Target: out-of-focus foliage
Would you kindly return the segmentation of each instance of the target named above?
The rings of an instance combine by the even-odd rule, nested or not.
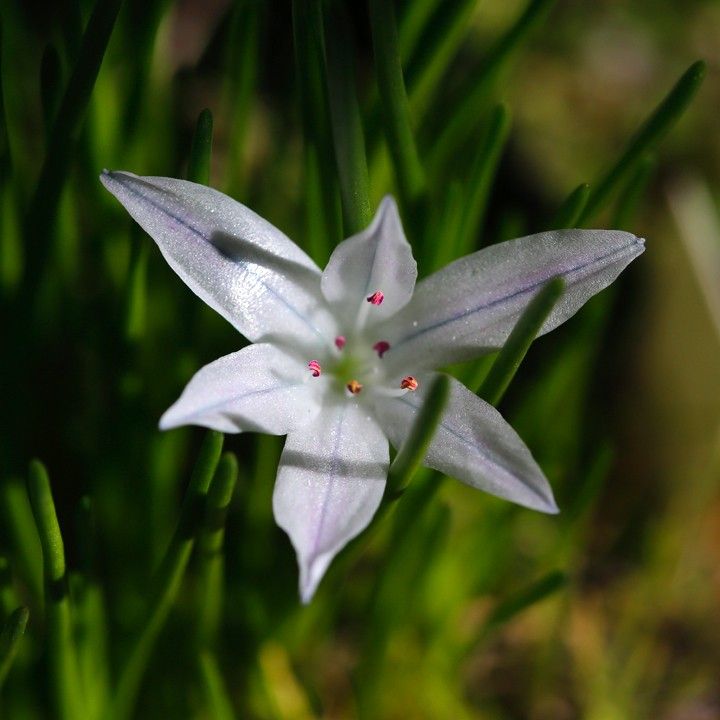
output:
[[[0,457],[0,715],[10,718],[348,718],[548,718],[703,720],[720,715],[719,530],[720,343],[712,317],[718,236],[720,8],[716,3],[414,0],[395,3],[397,46],[388,30],[387,4],[347,2],[218,0],[37,3],[7,1],[0,7],[0,295],[2,306]],[[592,222],[621,225],[646,237],[648,250],[619,286],[599,297],[559,331],[533,345],[499,406],[533,451],[556,489],[561,515],[542,517],[421,470],[394,507],[341,555],[309,607],[298,605],[294,559],[288,540],[271,520],[271,493],[282,439],[250,436],[221,438],[190,428],[160,434],[156,421],[201,364],[238,348],[243,340],[187,290],[96,179],[102,167],[203,180],[211,138],[209,182],[261,213],[324,262],[333,244],[356,229],[385,192],[397,192],[422,274],[482,245],[582,218],[583,183],[594,187],[680,76],[701,56],[708,64],[708,80],[676,126],[629,171]],[[493,359],[458,369],[471,387],[480,388]]]

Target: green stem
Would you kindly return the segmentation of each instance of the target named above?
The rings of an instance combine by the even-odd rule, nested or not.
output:
[[[325,36],[327,51],[327,81],[333,137],[344,219],[344,235],[348,236],[356,233],[371,223],[370,186],[361,114],[356,92],[355,68],[353,60],[354,50],[351,31],[347,18],[341,7],[336,6],[330,24],[330,29]]]
[[[385,497],[388,501],[397,499],[405,490],[424,458],[429,445],[440,421],[449,397],[450,387],[450,378],[443,374],[438,374],[434,380],[406,438],[389,469]]]
[[[574,189],[563,202],[557,212],[550,226],[550,229],[564,229],[576,227],[581,216],[587,204],[590,194],[590,185],[584,182]]]
[[[11,668],[19,647],[20,642],[24,634],[29,617],[29,610],[24,607],[20,607],[13,611],[6,621],[0,634],[0,689],[1,689]]]
[[[620,229],[627,229],[631,224],[656,165],[655,157],[651,154],[647,154],[639,160],[635,169],[623,190],[616,206],[612,223],[612,227]]]
[[[197,530],[200,523],[209,486],[218,464],[223,442],[223,434],[210,430],[205,438],[184,499],[179,520],[169,547],[154,580],[147,616],[123,669],[118,683],[111,716],[115,720],[124,720],[131,717],[142,679],[158,636],[165,623],[178,592],[194,543]]]
[[[199,114],[193,136],[188,164],[187,179],[198,184],[208,185],[210,178],[210,170],[213,135],[213,117],[211,111],[206,108]]]
[[[425,180],[424,171],[420,162],[411,125],[409,105],[402,70],[399,52],[394,3],[386,0],[369,0],[370,17],[375,63],[375,68],[387,141],[394,165],[401,198],[407,212],[417,208],[418,203],[425,191]]]
[[[510,128],[510,111],[506,105],[500,104],[493,111],[487,132],[471,172],[466,195],[465,209],[457,243],[458,256],[465,255],[477,246],[477,240],[480,233],[492,186],[493,181]]]
[[[210,713],[209,716],[215,720],[231,720],[235,717],[230,699],[225,688],[221,673],[214,655],[207,650],[200,654],[199,662],[201,678],[204,688]]]
[[[564,291],[565,281],[559,277],[551,280],[543,287],[528,305],[520,317],[494,362],[478,394],[492,405],[497,405],[500,401],[517,371],[531,344]]]
[[[74,645],[70,603],[63,541],[58,523],[47,471],[40,461],[34,459],[30,464],[28,480],[28,493],[42,549],[45,592],[45,608],[48,639],[49,673],[57,716],[63,720],[76,720],[83,717],[76,649]]]
[[[27,212],[27,240],[26,265],[24,279],[25,297],[32,297],[50,252],[49,229],[55,217],[64,180],[70,166],[94,85],[121,5],[123,0],[97,0],[83,37],[82,43],[70,78],[56,115],[38,182]]]
[[[706,64],[702,61],[697,61],[686,70],[669,93],[630,140],[626,149],[618,160],[605,174],[596,185],[580,218],[580,222],[584,225],[591,221],[608,202],[611,195],[636,166],[637,162],[663,138],[684,112],[700,87],[706,73]]]
[[[546,19],[556,0],[531,0],[526,9],[505,35],[501,37],[490,51],[479,73],[473,77],[473,86],[468,90],[461,103],[452,114],[432,149],[428,161],[428,166],[434,167],[451,159],[455,150],[471,132],[483,110],[499,76],[515,53],[519,50],[532,31]]]
[[[197,631],[198,646],[202,648],[213,646],[217,637],[223,602],[223,584],[224,568],[223,547],[226,515],[238,477],[238,465],[236,457],[231,453],[224,453],[220,460],[209,490],[202,523],[198,535],[198,586],[200,590]]]
[[[337,195],[336,163],[333,154],[333,146],[328,140],[332,135],[328,97],[326,93],[325,51],[322,12],[320,0],[292,0],[293,31],[297,72],[304,133],[307,239],[310,253],[317,262],[325,262],[330,250],[341,238],[339,206]]]

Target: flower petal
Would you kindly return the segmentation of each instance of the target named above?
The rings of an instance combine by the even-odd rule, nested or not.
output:
[[[450,396],[444,414],[427,451],[424,464],[458,479],[471,486],[527,507],[550,513],[557,511],[551,488],[530,452],[518,435],[494,408],[471,392],[461,383],[451,378]],[[404,440],[431,384],[434,372],[422,376],[418,391],[394,399],[384,398],[377,401],[376,410],[378,420],[393,445],[398,448]]]
[[[571,317],[588,299],[611,283],[628,264],[644,251],[644,241],[627,232],[595,230],[569,230],[545,232],[494,245],[460,259],[420,282],[411,302],[379,331],[392,347],[385,355],[388,364],[436,367],[474,357],[502,346],[523,310],[547,281],[557,276],[565,278],[566,290],[543,326],[540,334],[547,332]]]
[[[288,435],[281,459],[273,499],[273,506],[276,522],[289,536],[296,551],[300,570],[300,593],[303,602],[308,602],[334,556],[369,524],[382,499],[389,461],[388,442],[374,418],[360,405],[350,400],[344,400],[324,407],[311,427],[302,428]]]
[[[319,411],[321,392],[311,376],[298,360],[272,344],[255,344],[210,363],[198,371],[190,381],[179,399],[161,418],[160,429],[168,429],[184,425],[198,425],[226,432],[254,431],[282,435],[309,424]]]
[[[369,227],[339,244],[331,256],[322,276],[322,290],[327,300],[338,308],[347,320],[354,320],[359,308],[363,308],[367,298],[379,290],[384,296],[382,303],[374,306],[367,319],[372,323],[391,316],[406,304],[412,296],[417,275],[417,266],[412,254],[412,250],[405,237],[395,200],[387,195],[381,203],[373,221]]]
[[[317,343],[318,339],[327,344],[334,334],[334,323],[323,301],[319,286],[320,271],[308,256],[278,229],[235,200],[209,187],[178,179],[155,177],[139,177],[130,173],[105,171],[99,179],[156,242],[168,263],[195,293],[252,341],[282,336]]]

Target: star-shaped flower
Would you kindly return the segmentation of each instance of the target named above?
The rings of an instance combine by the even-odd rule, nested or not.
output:
[[[386,196],[369,228],[337,245],[324,271],[278,229],[241,204],[212,188],[177,179],[138,176],[125,172],[104,172],[100,180],[157,243],[164,257],[190,288],[253,343],[200,369],[159,423],[162,430],[193,423],[225,432],[256,431],[287,436],[275,484],[273,506],[276,522],[288,533],[298,555],[301,600],[309,601],[335,554],[369,524],[383,496],[389,462],[389,444],[402,445],[437,367],[473,358],[501,347],[525,307],[544,284],[557,275],[563,277],[567,288],[541,330],[546,333],[574,314],[590,297],[608,285],[645,248],[641,239],[622,231],[576,230],[546,232],[494,245],[460,259],[416,284],[417,269],[393,199]],[[526,446],[498,412],[457,381],[452,380],[448,403],[425,457],[425,464],[474,487],[528,507],[550,513],[557,511],[551,488]]]

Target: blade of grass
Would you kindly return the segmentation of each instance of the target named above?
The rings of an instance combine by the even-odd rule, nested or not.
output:
[[[540,602],[567,585],[568,579],[566,575],[558,570],[549,573],[522,590],[508,598],[495,607],[487,619],[483,629],[485,633],[492,631],[511,620],[525,610]]]
[[[464,256],[476,248],[495,175],[510,128],[510,111],[506,105],[500,104],[493,110],[485,137],[481,145],[468,182],[464,205],[465,209],[457,241],[456,256]]]
[[[556,0],[532,0],[518,19],[490,50],[479,74],[473,75],[473,85],[466,93],[461,103],[450,116],[447,123],[431,149],[427,163],[429,167],[436,167],[450,160],[459,144],[468,137],[482,112],[500,75],[534,29],[544,22]]]
[[[415,53],[406,73],[410,104],[414,117],[421,117],[426,113],[435,93],[451,62],[471,29],[470,22],[479,0],[446,0],[438,6],[418,43],[419,51]]]
[[[337,192],[336,166],[332,144],[328,140],[332,135],[329,106],[326,90],[325,54],[322,9],[319,0],[292,0],[293,31],[296,65],[304,134],[307,240],[310,255],[318,262],[324,263],[331,249],[342,237]]]
[[[557,277],[545,284],[523,312],[498,355],[481,387],[478,394],[490,404],[497,405],[500,401],[517,371],[529,348],[546,319],[561,296],[565,287],[564,279]]]
[[[217,637],[223,602],[224,559],[223,554],[226,515],[238,477],[238,465],[236,457],[231,453],[225,453],[221,458],[209,489],[204,515],[198,534],[198,586],[200,590],[198,605],[197,640],[199,648],[213,647]]]
[[[187,179],[193,182],[205,185],[209,185],[213,135],[213,117],[211,111],[206,108],[199,114],[193,136],[188,164]]]
[[[344,236],[351,236],[370,224],[372,217],[370,202],[370,187],[361,114],[356,92],[356,79],[353,59],[355,52],[351,29],[343,8],[339,5],[334,7],[325,37],[327,53],[327,85],[336,162],[342,202],[344,223]]]
[[[199,656],[200,675],[205,693],[210,717],[214,720],[232,720],[235,716],[215,656],[210,651],[204,651]]]
[[[656,165],[656,158],[651,153],[642,157],[638,162],[634,172],[630,176],[616,206],[612,223],[612,227],[620,229],[629,229]]]
[[[77,513],[78,559],[79,573],[71,578],[74,602],[75,633],[77,640],[78,663],[83,691],[87,717],[101,720],[106,716],[109,693],[109,671],[107,649],[107,622],[104,599],[97,575],[98,565],[98,541],[92,504],[89,497],[85,496],[81,500]]]
[[[420,162],[411,125],[409,105],[400,60],[396,23],[394,11],[394,3],[383,0],[369,0],[370,19],[374,56],[375,69],[388,148],[393,162],[401,200],[406,212],[410,213],[416,209],[425,191],[425,180],[424,171]]]
[[[66,569],[64,545],[56,513],[47,472],[41,461],[33,460],[30,465],[28,479],[28,493],[42,549],[49,664],[48,676],[51,684],[56,716],[62,720],[75,720],[83,716],[83,704],[78,672],[76,648],[74,644],[70,602]]]
[[[47,150],[38,181],[26,215],[27,252],[24,278],[25,298],[32,298],[50,252],[49,230],[56,213],[64,180],[70,166],[82,124],[92,92],[121,4],[123,0],[97,0],[85,31],[75,64],[59,106],[49,139]]]
[[[60,57],[56,48],[51,44],[46,46],[42,56],[40,72],[40,85],[41,107],[45,126],[46,138],[49,141],[60,100],[60,92],[62,88],[62,74]]]
[[[240,197],[245,194],[244,188],[249,164],[247,160],[247,133],[253,105],[253,91],[257,83],[259,57],[259,43],[261,35],[261,14],[264,4],[251,0],[235,3],[231,20],[225,67],[231,70],[226,74],[227,82],[224,91],[223,107],[225,116],[232,118],[231,130],[228,140],[229,144],[225,156],[227,171],[225,186],[231,188],[233,196]]]
[[[19,607],[10,615],[4,624],[0,636],[0,690],[1,690],[13,663],[26,628],[29,617],[29,610],[24,607]]]
[[[0,484],[0,494],[3,523],[9,535],[15,566],[15,571],[28,586],[33,598],[41,605],[43,596],[43,578],[42,549],[37,533],[32,509],[26,491],[18,481],[10,480]]]
[[[180,517],[169,547],[153,582],[146,618],[119,678],[110,716],[115,720],[125,720],[131,717],[142,679],[158,636],[167,618],[180,588],[181,582],[191,554],[209,487],[218,464],[223,442],[223,434],[210,430],[205,437],[182,505]]]
[[[577,186],[568,196],[561,205],[556,214],[551,224],[549,229],[564,229],[576,227],[579,220],[587,204],[590,194],[590,186],[586,182]]]
[[[604,208],[612,194],[632,171],[640,159],[662,139],[682,115],[697,92],[706,74],[706,65],[702,60],[692,64],[683,74],[670,92],[662,101],[630,140],[627,147],[618,160],[596,183],[580,219],[580,223],[584,225],[595,218],[598,212]]]
[[[421,464],[436,429],[440,421],[449,397],[450,385],[449,377],[440,373],[435,378],[404,442],[397,454],[389,469],[385,495],[385,500],[394,500],[400,497],[407,487],[417,469]]]

